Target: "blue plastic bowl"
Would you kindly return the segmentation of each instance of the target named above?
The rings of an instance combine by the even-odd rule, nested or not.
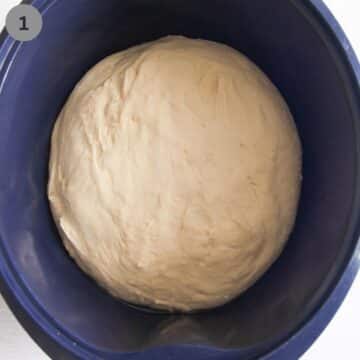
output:
[[[198,0],[194,1],[136,0],[77,1],[34,0],[33,4],[43,12],[44,27],[40,37],[28,43],[15,42],[5,33],[1,34],[0,61],[0,271],[2,293],[19,320],[44,350],[55,359],[221,359],[297,359],[322,331],[341,303],[359,266],[359,213],[360,207],[359,176],[360,114],[359,66],[351,47],[339,26],[320,0]],[[264,277],[243,296],[224,307],[200,314],[185,316],[147,313],[130,307],[112,298],[81,272],[64,251],[51,216],[46,194],[49,141],[54,121],[71,90],[88,68],[110,53],[169,34],[180,34],[223,42],[245,53],[267,73],[285,96],[296,120],[304,148],[304,182],[299,212],[294,232],[282,256]]]

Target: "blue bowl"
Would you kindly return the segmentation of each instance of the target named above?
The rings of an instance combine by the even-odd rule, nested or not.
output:
[[[0,281],[3,295],[19,320],[44,350],[55,359],[224,359],[296,359],[305,351],[325,327],[343,299],[359,266],[359,232],[360,188],[359,177],[360,115],[359,65],[344,33],[320,0],[203,0],[191,1],[135,0],[77,1],[36,0],[32,2],[43,13],[44,29],[37,39],[27,43],[14,42],[5,32],[1,35],[0,58]],[[284,253],[265,276],[243,296],[227,305],[211,311],[186,316],[148,313],[131,307],[111,297],[80,271],[64,250],[51,217],[46,192],[50,134],[56,117],[74,85],[89,68],[106,55],[169,34],[180,34],[223,42],[245,53],[267,73],[285,97],[295,117],[304,149],[304,179],[300,207],[295,228]]]

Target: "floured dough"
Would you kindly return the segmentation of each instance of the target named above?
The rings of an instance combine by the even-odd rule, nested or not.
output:
[[[175,36],[168,37],[114,54],[94,66],[76,86],[56,122],[52,138],[48,193],[54,218],[66,248],[82,269],[115,296],[130,302],[166,309],[185,311],[209,308],[222,304],[242,293],[260,277],[280,254],[294,223],[301,181],[301,149],[295,125],[288,109],[280,94],[264,74],[244,56],[225,45]]]

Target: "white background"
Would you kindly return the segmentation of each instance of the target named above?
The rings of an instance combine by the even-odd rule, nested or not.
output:
[[[360,278],[358,277],[344,302],[344,303],[330,324],[314,345],[302,358],[302,360],[353,360],[360,359],[360,344],[359,331],[358,327],[360,322]],[[17,322],[2,299],[0,294],[0,359],[7,360],[44,360],[49,359],[38,347],[25,332]],[[359,0],[324,0],[333,12],[345,30],[353,46],[360,57],[360,4]],[[0,27],[3,27],[6,14],[10,8],[19,2],[16,0],[0,0]]]

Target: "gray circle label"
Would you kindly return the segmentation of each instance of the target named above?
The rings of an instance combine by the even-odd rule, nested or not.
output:
[[[28,41],[32,40],[39,35],[43,24],[42,17],[39,11],[34,7],[30,5],[23,4],[13,7],[7,15],[6,20],[6,28],[8,32],[15,40],[22,41]]]

